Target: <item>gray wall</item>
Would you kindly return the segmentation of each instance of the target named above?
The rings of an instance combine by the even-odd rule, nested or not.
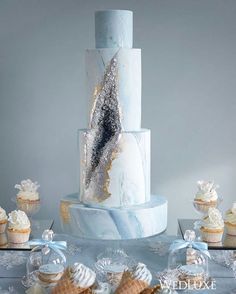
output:
[[[226,209],[235,200],[236,176],[236,99],[236,0],[168,0],[164,1],[104,0],[95,1],[51,0],[0,0],[0,7],[0,198],[0,205],[8,210],[15,207],[10,198],[16,195],[14,184],[28,177],[38,181],[42,185],[40,190],[43,201],[43,207],[38,215],[42,218],[55,217],[56,227],[60,229],[58,207],[60,198],[66,194],[77,191],[77,164],[76,130],[86,125],[86,109],[87,101],[85,85],[84,49],[94,47],[94,11],[100,9],[130,9],[134,11],[134,46],[142,48],[143,77],[142,107],[143,111],[142,125],[152,130],[152,191],[166,196],[169,201],[169,233],[176,233],[176,219],[197,216],[193,209],[191,201],[196,191],[196,181],[200,179],[213,179],[222,186],[219,191],[224,198],[222,209]]]

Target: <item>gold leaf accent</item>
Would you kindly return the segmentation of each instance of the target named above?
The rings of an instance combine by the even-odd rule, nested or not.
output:
[[[63,223],[67,224],[69,223],[71,218],[70,215],[69,210],[69,206],[73,203],[71,203],[67,201],[61,201],[60,206],[60,215],[63,221]]]

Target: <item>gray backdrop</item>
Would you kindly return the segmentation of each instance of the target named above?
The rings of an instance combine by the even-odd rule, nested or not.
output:
[[[196,191],[196,181],[200,179],[212,179],[221,185],[219,192],[224,198],[222,210],[228,208],[235,199],[236,175],[236,104],[235,100],[236,84],[236,1],[224,0],[151,0],[147,1],[121,0],[98,1],[62,0],[0,0],[0,194],[0,205],[9,210],[15,207],[10,198],[16,195],[14,184],[28,177],[39,182],[41,186],[40,192],[43,200],[43,206],[38,216],[42,218],[54,217],[56,221],[56,228],[60,229],[59,216],[59,200],[64,195],[78,190],[77,153],[77,129],[86,126],[87,100],[85,82],[84,49],[94,47],[94,11],[100,9],[130,9],[134,11],[134,46],[142,48],[143,80],[142,103],[142,125],[152,130],[152,191],[167,197],[169,201],[169,232],[175,233],[177,225],[175,220],[179,217],[186,218],[196,216],[191,202]]]

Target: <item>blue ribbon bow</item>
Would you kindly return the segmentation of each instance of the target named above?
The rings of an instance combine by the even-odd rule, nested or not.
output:
[[[66,262],[66,258],[64,254],[61,250],[66,250],[67,248],[67,242],[65,241],[48,241],[39,239],[35,239],[30,241],[27,243],[31,246],[46,246],[53,250],[60,255],[64,262]]]
[[[172,251],[185,248],[187,247],[191,247],[202,252],[204,254],[210,258],[211,258],[210,254],[208,250],[208,245],[206,243],[202,242],[198,242],[182,240],[175,240],[171,245],[169,249],[169,251]]]

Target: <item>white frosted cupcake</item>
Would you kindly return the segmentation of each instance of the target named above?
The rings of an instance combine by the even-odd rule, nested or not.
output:
[[[15,188],[19,190],[19,191],[16,197],[18,209],[22,210],[28,214],[32,214],[36,212],[39,209],[40,203],[39,193],[37,191],[40,186],[37,182],[33,182],[30,179],[24,180],[19,184],[15,184]]]
[[[223,233],[224,231],[224,222],[221,214],[219,210],[215,208],[209,208],[207,216],[203,218],[202,223],[202,225],[200,229],[202,237],[202,240],[208,242],[212,243],[221,242]]]
[[[7,225],[7,215],[5,210],[1,207],[0,208],[0,234],[4,233]]]
[[[216,190],[219,186],[214,184],[214,182],[212,181],[199,181],[197,182],[198,190],[194,199],[194,204],[197,210],[203,213],[207,213],[208,209],[212,207],[216,208],[217,207],[218,197]]]
[[[225,217],[225,226],[227,230],[227,234],[231,235],[236,236],[236,201],[234,204],[233,202],[232,208],[227,211]]]
[[[30,222],[25,212],[20,210],[15,210],[8,214],[8,230],[7,228],[8,241],[11,243],[24,243],[28,241],[31,230],[30,226]]]

